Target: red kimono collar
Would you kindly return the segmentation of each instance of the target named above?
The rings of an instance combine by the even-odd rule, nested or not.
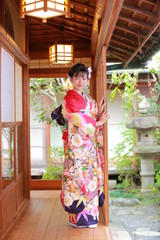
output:
[[[69,90],[66,95],[64,99],[65,101],[65,105],[68,112],[80,112],[81,109],[85,109],[86,107],[87,102],[85,98],[81,95],[75,91],[73,90]]]

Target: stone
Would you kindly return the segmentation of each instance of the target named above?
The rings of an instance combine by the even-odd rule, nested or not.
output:
[[[115,180],[109,180],[109,190],[115,189],[117,185],[117,181]]]
[[[123,207],[132,206],[141,205],[141,203],[138,199],[134,198],[131,199],[127,198],[116,198],[111,200],[111,205],[122,206]]]
[[[139,236],[152,237],[159,237],[160,236],[160,232],[152,231],[145,230],[141,231],[137,231],[132,233]]]

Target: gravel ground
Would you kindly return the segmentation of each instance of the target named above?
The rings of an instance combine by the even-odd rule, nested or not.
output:
[[[136,205],[134,200],[128,207],[129,203],[125,204],[126,200],[124,199],[120,201],[118,199],[115,201],[110,201],[109,214],[110,212],[110,222],[113,223],[121,223],[128,233],[129,233],[132,240],[156,240],[160,239],[160,210],[157,204],[144,206],[143,205],[138,203],[138,201]],[[126,239],[121,239],[124,240]]]

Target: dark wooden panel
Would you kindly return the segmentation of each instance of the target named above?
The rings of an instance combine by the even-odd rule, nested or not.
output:
[[[17,208],[19,206],[24,199],[24,187],[23,184],[24,186],[23,176],[23,172],[21,172],[17,177]]]
[[[61,180],[31,180],[30,187],[31,190],[60,190],[62,185],[62,184]]]
[[[9,226],[15,217],[16,215],[16,185],[14,182],[12,185],[7,188],[3,191],[3,207],[2,212],[3,218],[4,230],[6,230]]]
[[[65,77],[63,78],[67,77],[68,71],[69,73],[70,68],[53,68],[55,69],[51,68],[46,69],[48,68],[44,69],[30,69],[29,72],[29,77],[32,78],[32,77],[34,78],[38,78],[38,77],[40,78],[45,77],[52,78],[61,77]]]

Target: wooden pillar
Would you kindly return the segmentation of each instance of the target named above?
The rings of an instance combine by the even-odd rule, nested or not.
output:
[[[3,205],[2,190],[2,184],[3,186],[2,181],[2,159],[1,144],[1,97],[0,100],[0,232],[3,226],[3,222],[2,211]],[[0,94],[1,92],[1,43],[0,45]]]
[[[107,121],[104,126],[104,131],[103,135],[104,139],[103,141],[104,147],[104,181],[105,199],[105,203],[103,209],[103,210],[105,221],[107,233],[107,239],[112,239],[111,234],[109,227],[109,196],[108,177],[108,130]],[[102,47],[102,51],[98,64],[96,74],[96,96],[98,106],[102,97],[104,97],[106,104],[107,107],[107,88],[106,69],[106,46],[104,46]],[[103,110],[99,108],[99,112],[101,112]]]
[[[96,101],[96,72],[94,71],[93,70],[91,74],[90,85],[90,96],[92,96]]]
[[[45,147],[46,151],[45,155],[46,153],[47,166],[49,166],[50,162],[50,153],[49,149],[51,144],[50,143],[50,130],[51,132],[50,127],[50,125],[46,123],[45,126]],[[49,97],[47,96],[43,97],[46,99],[44,99],[45,101],[45,105],[47,108],[50,104]]]
[[[29,65],[27,64],[28,65],[24,65],[23,72],[23,162],[24,180],[24,195],[26,198],[30,198],[30,185],[31,175],[30,156],[30,103],[29,84]]]

